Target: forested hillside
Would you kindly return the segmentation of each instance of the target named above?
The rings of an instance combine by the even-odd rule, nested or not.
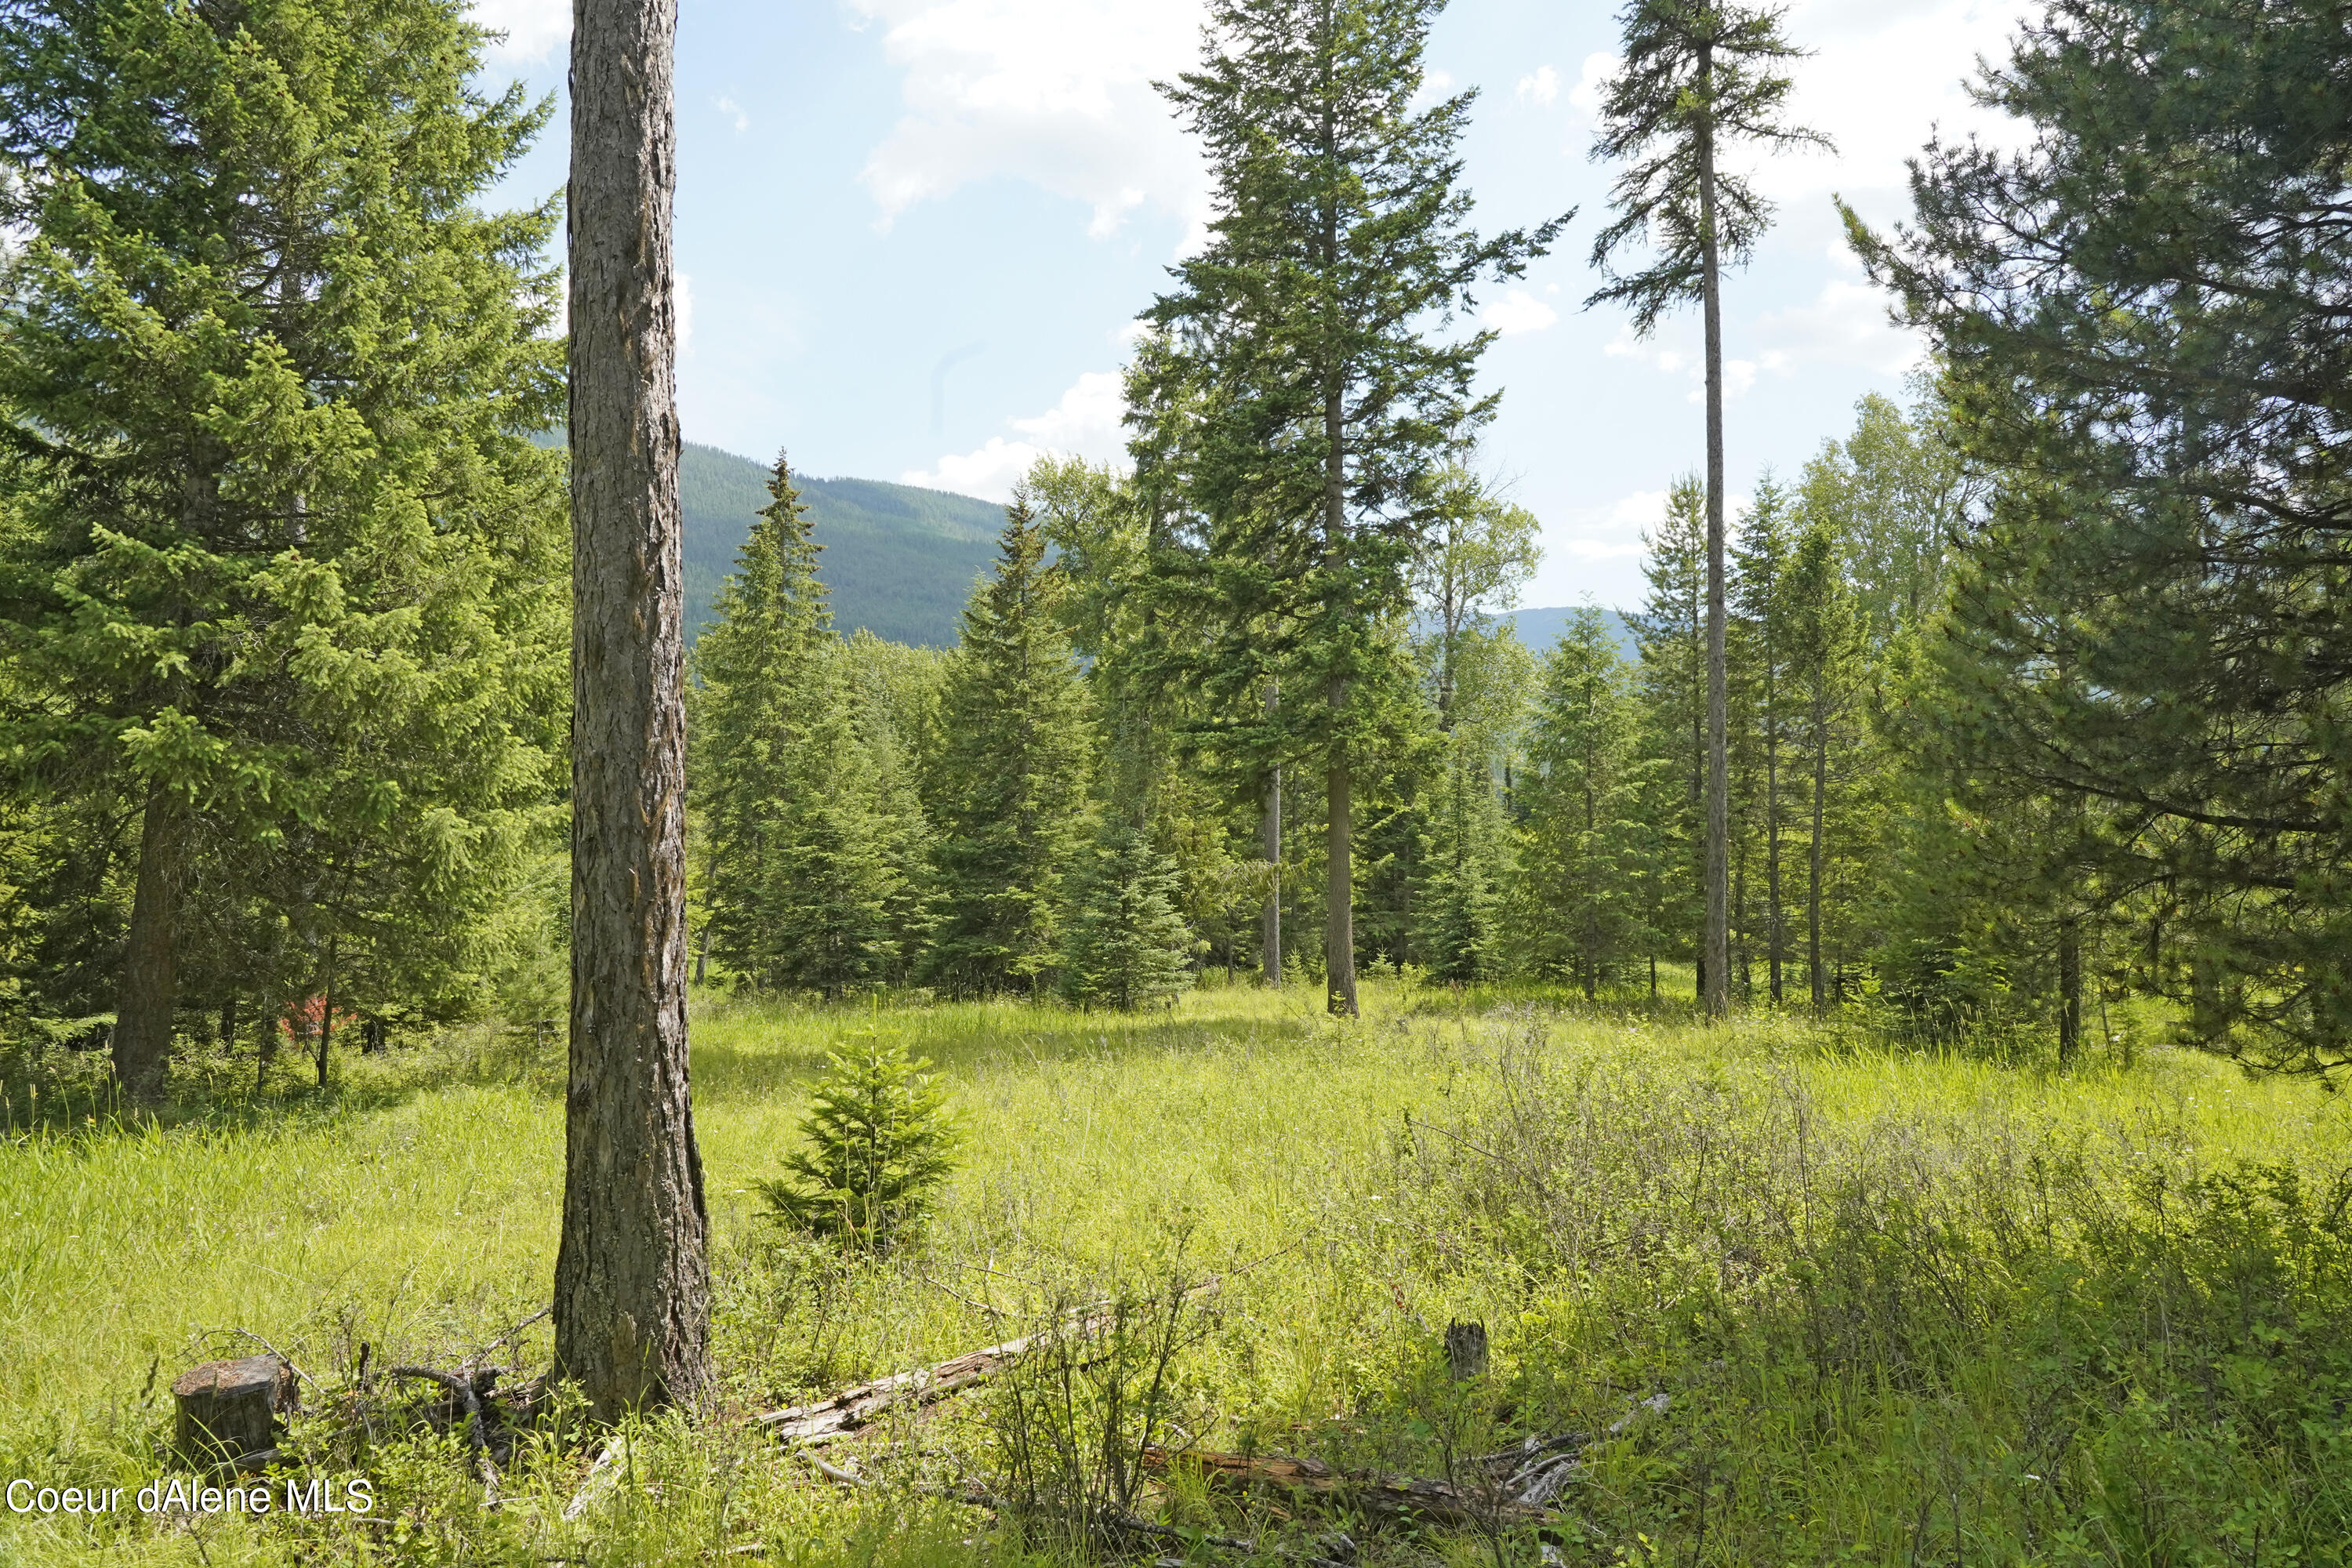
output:
[[[822,566],[842,630],[867,629],[879,637],[920,647],[947,647],[954,641],[956,621],[977,577],[993,556],[993,540],[1003,521],[1002,508],[967,497],[871,480],[802,479],[800,489],[826,545]],[[680,500],[685,521],[687,622],[690,637],[709,624],[719,581],[729,572],[759,510],[767,504],[762,467],[732,454],[688,442],[679,467]]]

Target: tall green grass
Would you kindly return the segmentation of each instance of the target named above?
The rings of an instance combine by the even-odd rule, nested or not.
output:
[[[1062,1304],[1170,1279],[1203,1283],[1173,1412],[1184,1438],[1439,1473],[1462,1434],[1623,1427],[1593,1448],[1554,1549],[1579,1562],[2340,1563],[2352,1521],[2345,1476],[2346,1188],[2352,1130],[2340,1099],[2168,1051],[2071,1069],[1889,1049],[1783,1016],[1705,1030],[1676,1011],[1592,1011],[1381,985],[1358,1024],[1327,1021],[1307,991],[1204,990],[1168,1012],[1128,1019],[1012,1003],[827,1008],[700,1000],[694,1021],[696,1107],[718,1247],[719,1407],[635,1431],[623,1482],[571,1524],[560,1520],[593,1453],[555,1437],[509,1473],[494,1511],[454,1438],[382,1432],[359,1454],[383,1500],[371,1521],[50,1521],[0,1513],[0,1560],[62,1562],[649,1561],[950,1562],[992,1551],[976,1513],[908,1489],[845,1494],[731,1415],[1010,1337]],[[487,1029],[386,1058],[338,1060],[335,1089],[250,1091],[249,1064],[196,1064],[180,1118],[127,1129],[51,1068],[39,1110],[20,1075],[0,1109],[0,1478],[136,1487],[163,1469],[173,1373],[265,1340],[337,1391],[359,1358],[451,1363],[545,1303],[562,1184],[561,1046]],[[846,1258],[763,1224],[754,1184],[774,1173],[826,1049],[868,1028],[937,1059],[964,1134],[958,1173],[923,1241],[881,1259]],[[994,1463],[985,1402],[969,1398],[868,1462],[901,1482]],[[1448,1321],[1486,1321],[1496,1368],[1467,1389],[1431,1377]],[[1469,1544],[1373,1534],[1374,1558],[1470,1552]],[[1207,1524],[1212,1505],[1179,1489],[1171,1516]],[[1475,1547],[1533,1563],[1534,1542]],[[544,1365],[544,1324],[520,1352]]]

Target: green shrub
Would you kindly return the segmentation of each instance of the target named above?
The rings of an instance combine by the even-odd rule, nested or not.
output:
[[[910,1058],[903,1044],[882,1045],[868,1030],[845,1049],[829,1053],[830,1068],[815,1086],[811,1109],[799,1126],[805,1145],[785,1160],[786,1176],[759,1184],[775,1219],[796,1228],[880,1251],[917,1226],[950,1171],[956,1131],[925,1058]]]

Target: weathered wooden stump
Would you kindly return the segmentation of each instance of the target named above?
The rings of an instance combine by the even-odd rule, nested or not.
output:
[[[1488,1367],[1489,1359],[1487,1331],[1482,1321],[1452,1321],[1445,1330],[1444,1343],[1452,1379],[1464,1381],[1484,1374]]]
[[[274,1447],[278,1415],[295,1405],[295,1377],[289,1363],[275,1353],[207,1362],[179,1376],[171,1386],[177,1402],[176,1447],[181,1456],[191,1463],[234,1461]]]

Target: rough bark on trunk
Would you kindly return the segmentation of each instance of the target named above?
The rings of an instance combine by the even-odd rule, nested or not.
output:
[[[709,1300],[707,1211],[690,1106],[687,1056],[681,544],[677,481],[671,212],[676,176],[672,75],[675,0],[575,0],[572,65],[572,166],[569,190],[570,422],[573,530],[572,959],[564,1210],[554,1289],[557,1367],[581,1383],[595,1417],[610,1420],[635,1407],[696,1399],[707,1384]]]
[[[114,1074],[124,1093],[134,1103],[152,1104],[162,1096],[176,1000],[176,934],[179,911],[185,884],[193,822],[189,805],[176,793],[158,784],[151,787],[143,815],[133,901],[118,990],[117,1020],[112,1032],[111,1055]]]
[[[1808,896],[1808,959],[1811,1001],[1818,1012],[1825,1004],[1822,923],[1822,912],[1824,857],[1827,740],[1827,703],[1817,695],[1812,716],[1814,744]]]
[[[1359,1012],[1353,944],[1350,846],[1352,821],[1352,774],[1343,756],[1337,752],[1328,773],[1327,880],[1327,1009],[1333,1014],[1354,1017]],[[1336,679],[1332,683],[1336,692],[1342,684]],[[1335,695],[1332,704],[1336,710],[1340,699]]]
[[[1282,809],[1283,770],[1278,763],[1269,773],[1262,815],[1263,854],[1272,871],[1261,920],[1261,965],[1263,979],[1269,987],[1279,988],[1282,983],[1281,910]],[[1276,717],[1279,702],[1279,681],[1269,684],[1265,706],[1269,721]]]
[[[1711,1018],[1727,1015],[1729,996],[1727,632],[1723,411],[1719,248],[1716,225],[1715,152],[1711,114],[1702,114],[1697,139],[1703,277],[1706,468],[1706,686],[1707,768],[1706,837],[1705,1010]],[[1699,51],[1698,90],[1703,100],[1711,90],[1711,51],[1703,46]]]
[[[2060,998],[2059,1030],[2059,1053],[2062,1063],[2072,1063],[2079,1048],[2082,1016],[2082,994],[2083,984],[2078,928],[2074,919],[2063,919],[2058,926],[2056,953]]]
[[[1776,1007],[1784,1002],[1783,963],[1785,942],[1785,917],[1781,879],[1777,746],[1779,726],[1775,674],[1768,656],[1765,673],[1767,816],[1768,937],[1770,999]]]
[[[325,963],[325,980],[323,984],[317,1058],[317,1086],[323,1090],[328,1087],[330,1052],[333,1023],[335,974],[339,938],[330,936]]]
[[[1334,674],[1327,685],[1327,700],[1335,733],[1328,768],[1327,873],[1327,1009],[1332,1014],[1354,1017],[1360,1014],[1353,948],[1351,844],[1352,773],[1345,742],[1336,734],[1343,722],[1347,689],[1344,677]],[[1324,523],[1327,563],[1337,583],[1346,571],[1344,491],[1345,458],[1342,396],[1336,379],[1327,388],[1325,412],[1327,451]]]

